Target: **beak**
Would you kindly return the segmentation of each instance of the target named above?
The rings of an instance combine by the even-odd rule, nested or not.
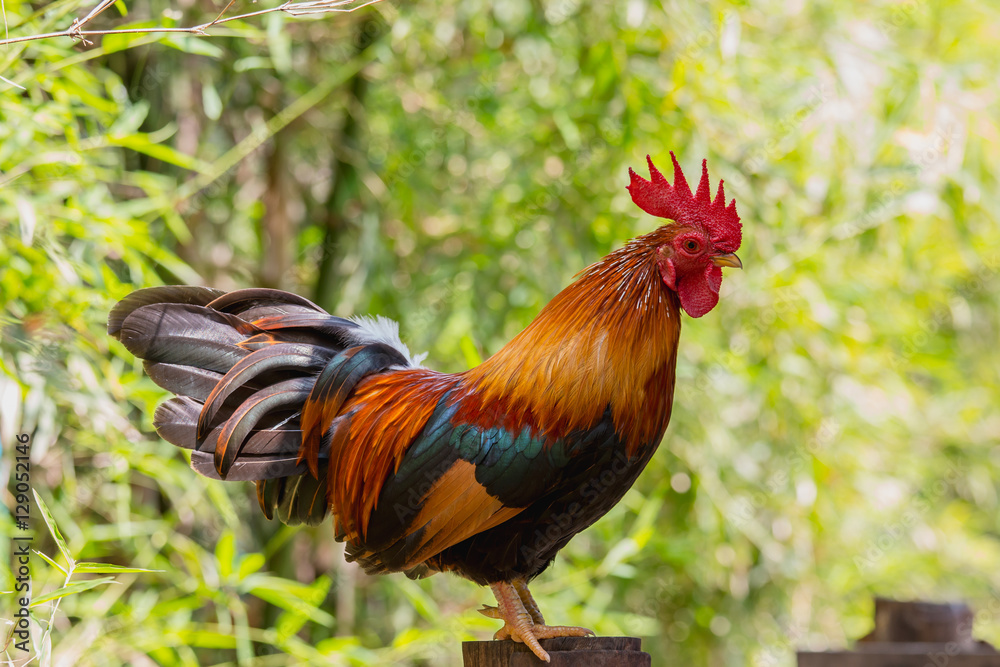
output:
[[[734,253],[729,253],[712,257],[711,260],[715,266],[742,269],[743,267],[742,263],[738,256]]]

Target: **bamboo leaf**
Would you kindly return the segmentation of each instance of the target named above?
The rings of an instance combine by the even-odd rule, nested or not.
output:
[[[32,492],[44,521],[48,527],[49,531],[63,555],[66,559],[71,571],[75,562],[70,551],[47,506],[35,490],[33,488]]]
[[[121,137],[109,137],[108,141],[113,145],[124,147],[179,167],[200,173],[204,173],[210,169],[210,165],[193,156],[181,152],[167,145],[152,142],[147,135],[140,134]]]
[[[165,44],[171,47],[190,54],[204,56],[217,59],[222,57],[225,52],[218,46],[207,41],[201,37],[193,35],[168,34],[160,38],[161,43]]]
[[[113,577],[104,577],[102,578],[83,581],[71,584],[55,590],[47,594],[38,597],[32,600],[29,608],[34,608],[42,604],[71,595],[85,591],[106,583],[116,583]]]
[[[39,556],[44,560],[50,565],[60,571],[64,575],[68,574],[66,570],[56,562],[45,554],[36,550],[32,551]]]
[[[277,577],[257,575],[246,579],[252,584],[248,592],[270,603],[289,611],[305,615],[315,622],[328,627],[332,627],[335,621],[333,616],[317,607],[319,599],[313,598],[317,591],[308,586]]]
[[[219,574],[224,579],[228,578],[232,574],[235,557],[235,535],[231,532],[227,530],[220,538],[216,545],[215,553],[216,559],[219,565]]]
[[[162,570],[155,570],[122,566],[111,564],[91,562],[81,562],[76,564],[74,571],[76,573],[102,574],[129,573],[149,573],[162,572]]]
[[[240,563],[238,569],[238,578],[242,580],[261,569],[267,561],[262,553],[252,553],[243,558]]]

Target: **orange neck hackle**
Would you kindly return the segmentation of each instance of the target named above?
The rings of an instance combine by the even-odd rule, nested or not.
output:
[[[669,241],[677,231],[669,225],[637,238],[583,271],[573,283],[559,293],[527,328],[483,364],[463,374],[463,385],[470,393],[464,400],[479,405],[480,414],[500,424],[530,424],[537,430],[555,438],[596,424],[610,406],[614,427],[628,446],[629,454],[660,438],[669,420],[680,319],[677,295],[663,284],[656,263],[656,249]]]

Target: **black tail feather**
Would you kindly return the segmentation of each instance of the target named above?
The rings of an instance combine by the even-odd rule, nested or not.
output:
[[[326,499],[327,481],[327,472],[324,466],[317,478],[307,474],[257,481],[257,494],[260,507],[268,519],[277,518],[285,524],[294,525],[300,524],[317,525],[326,518],[328,507]]]
[[[148,361],[144,361],[143,367],[148,376],[159,386],[175,394],[194,398],[200,401],[206,400],[219,381],[225,376],[221,373],[190,366]]]
[[[261,481],[275,479],[281,479],[293,476],[309,475],[305,464],[297,462],[297,455],[285,456],[276,456],[272,454],[258,457],[242,457],[229,468],[225,476],[221,475],[216,469],[214,458],[209,452],[193,451],[191,462],[195,471],[209,478],[225,481]]]
[[[140,307],[127,316],[121,326],[119,339],[131,353],[144,360],[184,365],[225,373],[249,352],[237,346],[246,337],[260,332],[257,328],[235,316],[215,311],[205,307],[182,304],[153,304]]]
[[[273,410],[286,409],[302,405],[308,397],[314,381],[310,378],[298,378],[277,383],[256,393],[241,404],[230,418],[226,421],[215,445],[215,459],[216,467],[221,476],[226,477],[229,469],[235,461],[246,438],[251,435],[254,428],[263,417]]]
[[[307,299],[298,295],[280,290],[265,288],[248,288],[221,294],[207,305],[217,311],[240,314],[247,310],[264,306],[270,306],[285,309],[292,307],[299,307],[326,315],[324,310]]]
[[[213,288],[194,286],[161,286],[137,290],[118,302],[110,312],[108,320],[108,334],[118,339],[123,322],[132,312],[145,305],[170,303],[197,305],[205,305],[222,296],[226,293]]]
[[[209,428],[218,411],[232,394],[260,376],[280,370],[293,370],[302,373],[317,372],[323,367],[328,351],[314,346],[281,343],[256,351],[236,363],[225,376],[218,380],[205,402],[198,422],[198,438],[202,438]]]
[[[160,386],[177,395],[161,404],[154,415],[154,427],[165,440],[192,451],[191,466],[206,477],[231,481],[257,481],[259,503],[266,516],[288,523],[318,523],[327,515],[328,465],[331,453],[330,428],[339,418],[336,410],[320,410],[324,423],[315,423],[305,438],[317,440],[303,447],[303,411],[316,421],[316,409],[308,407],[313,397],[326,407],[341,406],[362,377],[409,364],[403,354],[391,346],[372,342],[372,334],[357,323],[328,314],[307,299],[273,289],[248,289],[227,293],[205,287],[173,286],[142,289],[123,299],[109,314],[108,331],[143,361],[148,375]],[[317,466],[312,474],[301,456],[304,451]]]

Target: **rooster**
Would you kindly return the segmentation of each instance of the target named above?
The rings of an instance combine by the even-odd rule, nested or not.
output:
[[[681,309],[697,319],[717,305],[723,267],[743,267],[735,252],[741,244],[741,223],[733,200],[727,206],[722,181],[713,201],[705,161],[697,191],[693,194],[673,153],[674,178],[672,186],[647,157],[650,181],[630,170],[630,196],[643,211],[674,221],[633,240],[580,273],[516,338],[477,367],[454,375],[423,368],[399,338],[396,323],[382,318],[332,316],[301,296],[270,289],[246,289],[227,293],[206,287],[170,286],[138,290],[118,303],[109,316],[108,332],[141,360],[152,380],[177,396],[158,406],[153,423],[163,439],[191,451],[192,468],[211,479],[254,481],[263,514],[289,524],[316,524],[331,514],[336,539],[346,541],[346,556],[372,574],[403,572],[414,578],[450,571],[492,589],[498,604],[480,611],[505,623],[494,637],[524,642],[542,661],[550,661],[538,639],[594,634],[585,628],[547,625],[527,587],[572,537],[607,513],[626,493],[657,449],[671,416]]]

